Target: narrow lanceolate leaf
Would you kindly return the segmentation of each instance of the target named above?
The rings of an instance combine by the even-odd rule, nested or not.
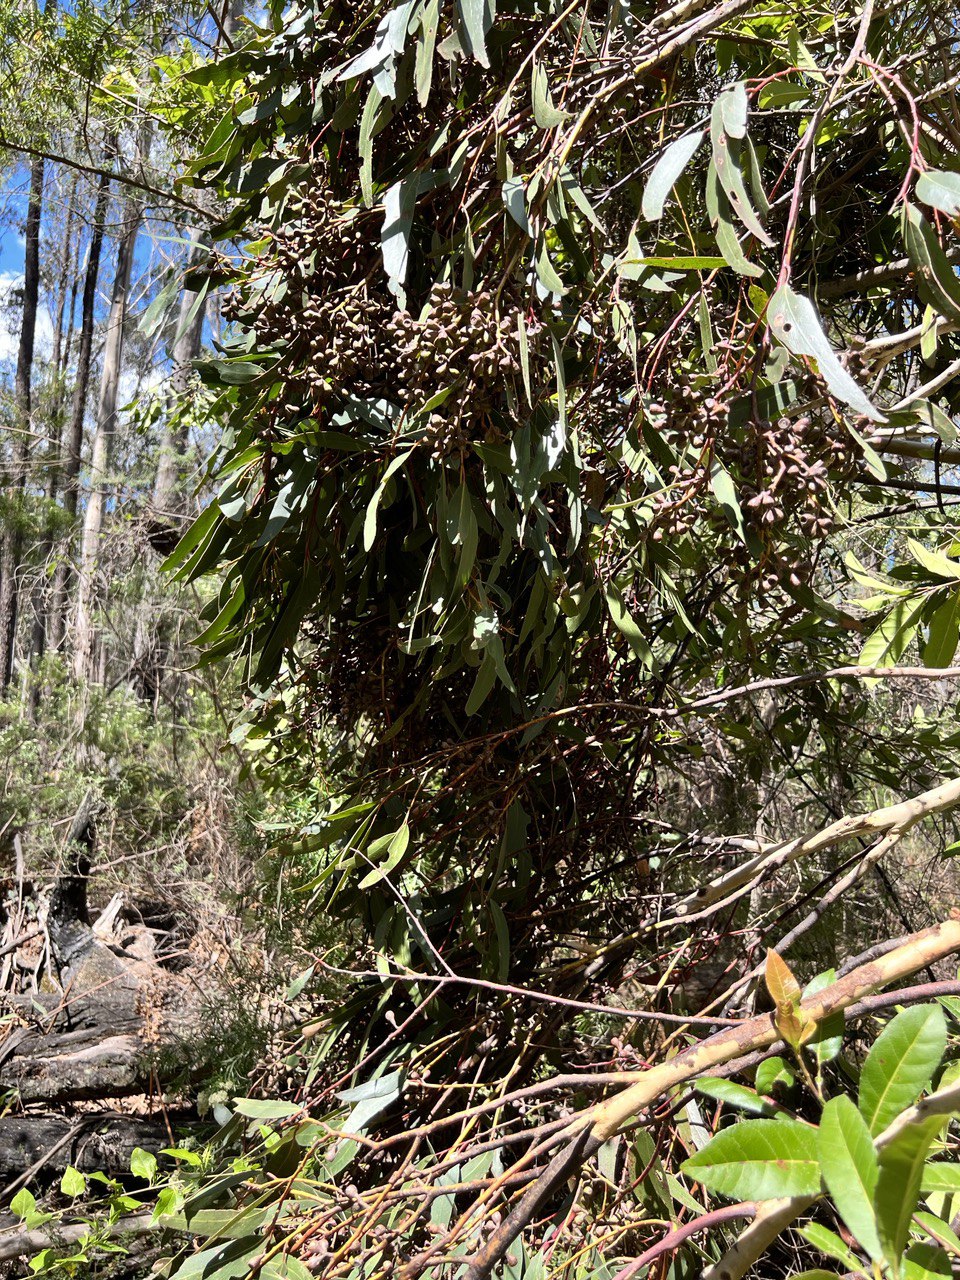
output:
[[[643,193],[641,211],[644,218],[649,221],[656,221],[661,217],[666,200],[681,175],[703,141],[705,131],[699,131],[685,136],[670,144],[659,158],[650,175]]]
[[[864,644],[858,659],[858,665],[866,667],[891,666],[896,664],[917,634],[926,605],[926,599],[899,599],[881,623]]]
[[[940,1005],[916,1005],[899,1013],[875,1041],[865,1061],[860,1080],[859,1108],[874,1138],[905,1109],[913,1104],[929,1083],[942,1058],[946,1043],[946,1021]]]
[[[484,68],[490,65],[485,43],[486,34],[492,23],[495,11],[495,4],[490,0],[457,0],[457,11],[466,49]]]
[[[848,1228],[872,1259],[879,1260],[883,1257],[873,1206],[873,1199],[878,1177],[878,1163],[871,1136],[863,1118],[852,1100],[844,1095],[829,1100],[824,1108],[817,1136],[817,1146],[822,1176],[836,1208]]]
[[[616,586],[610,582],[604,593],[608,610],[617,629],[626,639],[630,647],[643,664],[643,665],[655,673],[658,665],[647,640],[627,607],[622,595]]]
[[[799,1235],[827,1257],[837,1261],[848,1271],[858,1272],[861,1264],[856,1256],[836,1233],[821,1224],[812,1222],[798,1229]]]
[[[820,1174],[815,1130],[795,1121],[762,1119],[754,1121],[744,1121],[718,1134],[700,1151],[683,1164],[683,1171],[711,1191],[739,1200],[763,1200],[816,1194],[820,1188]]]
[[[378,510],[385,491],[392,475],[400,468],[410,455],[410,449],[394,458],[388,466],[369,503],[366,511],[363,530],[363,538],[364,550],[368,551],[372,548],[376,538]]]
[[[736,215],[748,231],[767,247],[772,247],[774,242],[766,232],[749,199],[740,160],[740,144],[738,136],[729,132],[728,119],[739,122],[735,105],[725,101],[728,95],[722,93],[713,108],[711,119],[711,136],[713,160],[720,184]],[[745,114],[742,127],[745,134]]]
[[[929,667],[942,669],[951,666],[960,640],[960,591],[951,591],[930,616],[928,622],[928,635],[922,651],[923,663]]]
[[[420,174],[414,174],[399,181],[389,188],[384,199],[384,216],[381,238],[383,262],[388,279],[388,286],[401,305],[405,305],[404,285],[409,257],[409,244],[415,205],[420,183]]]
[[[910,1223],[918,1204],[924,1165],[931,1142],[945,1121],[945,1117],[935,1116],[924,1122],[909,1126],[883,1150],[880,1156],[878,1179],[874,1195],[874,1204],[880,1241],[885,1255],[896,1273],[908,1239]]]
[[[542,129],[548,129],[560,124],[566,117],[567,113],[555,107],[550,90],[546,70],[535,58],[532,65],[532,104],[535,123]]]
[[[903,232],[908,255],[918,271],[921,296],[943,316],[954,323],[960,323],[960,284],[935,232],[923,214],[914,206],[908,203],[904,207]]]
[[[816,359],[819,372],[831,393],[860,414],[877,421],[884,421],[883,416],[873,405],[864,392],[842,365],[826,336],[813,303],[784,284],[770,298],[767,313],[768,323],[773,334],[792,354]]]
[[[960,174],[938,170],[929,170],[919,177],[916,187],[916,195],[919,200],[952,218],[960,215]]]
[[[715,107],[725,132],[730,137],[739,140],[745,138],[747,133],[748,101],[745,83],[740,81],[724,89],[717,99]]]

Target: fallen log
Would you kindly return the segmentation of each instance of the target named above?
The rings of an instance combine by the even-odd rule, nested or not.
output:
[[[101,1236],[105,1235],[114,1240],[134,1239],[156,1230],[150,1213],[126,1216],[113,1223],[99,1223],[94,1226],[86,1222],[58,1226],[54,1228],[28,1230],[22,1227],[0,1228],[0,1262],[35,1255],[48,1248],[64,1248],[77,1244],[95,1231]]]
[[[111,1176],[129,1174],[131,1155],[136,1147],[155,1154],[170,1145],[170,1132],[163,1117],[125,1114],[111,1111],[68,1116],[48,1114],[32,1114],[0,1117],[0,1182],[22,1177],[26,1170],[38,1178],[60,1174],[70,1165],[84,1173],[99,1171]],[[175,1115],[168,1118],[179,1134],[183,1133],[184,1116]]]
[[[98,936],[91,925],[87,892],[98,807],[88,796],[74,819],[61,873],[51,893],[46,918],[52,965],[47,977],[56,990],[36,995],[0,995],[0,1009],[15,1015],[0,1046],[0,1089],[16,1090],[21,1103],[61,1104],[134,1095],[173,1083],[194,1082],[205,1075],[205,1066],[194,1049],[185,1054],[184,1048],[208,1022],[212,991],[203,992],[187,973],[174,973],[156,962],[129,953]]]

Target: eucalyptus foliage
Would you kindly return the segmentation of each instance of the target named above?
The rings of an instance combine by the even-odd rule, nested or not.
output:
[[[883,335],[924,323],[934,335],[936,368],[950,360],[954,279],[935,226],[953,195],[945,108],[925,97],[931,126],[910,132],[900,112],[935,74],[922,57],[943,35],[935,5],[913,4],[860,25],[858,12],[741,4],[648,12],[641,6],[405,2],[280,10],[235,54],[185,77],[230,102],[185,180],[233,199],[214,281],[232,285],[230,338],[201,371],[225,434],[213,467],[220,491],[170,562],[184,578],[220,572],[224,585],[201,638],[211,657],[243,653],[254,698],[242,736],[303,776],[321,770],[334,798],[297,847],[299,868],[311,853],[319,902],[375,928],[397,954],[435,963],[421,930],[471,950],[489,974],[505,974],[519,951],[527,974],[542,970],[565,929],[603,935],[609,893],[629,912],[636,890],[613,873],[631,867],[663,768],[681,777],[715,734],[753,735],[742,706],[709,724],[673,714],[697,690],[751,675],[815,672],[856,654],[864,624],[846,608],[849,581],[830,540],[853,501],[878,499],[898,472],[883,458],[891,433],[949,432],[950,382],[917,399],[915,346],[883,347]],[[790,698],[769,727],[775,754],[790,755],[864,714],[859,693],[825,686]],[[892,731],[863,764],[892,785],[908,745]],[[910,91],[872,70],[906,56],[919,83]],[[740,747],[756,782],[771,752]],[[401,884],[427,923],[418,926],[396,898]]]
[[[343,1103],[375,1106],[377,1126],[436,1114],[421,1069],[491,1088],[562,1063],[573,1028],[558,1008],[446,983],[510,981],[563,997],[616,988],[628,964],[658,998],[665,955],[706,956],[735,917],[684,933],[691,899],[663,924],[661,905],[707,878],[718,847],[696,829],[719,760],[738,804],[726,830],[761,806],[771,777],[797,768],[817,799],[937,773],[954,740],[863,686],[819,677],[857,659],[873,626],[857,603],[864,578],[890,569],[890,517],[915,490],[944,497],[942,469],[952,458],[958,292],[952,239],[957,206],[955,99],[940,60],[955,40],[950,6],[921,2],[886,8],[686,0],[671,7],[575,0],[369,0],[276,8],[236,53],[185,75],[184,83],[222,96],[227,109],[182,179],[227,203],[208,280],[228,288],[229,332],[200,371],[224,437],[210,470],[219,492],[168,562],[183,579],[218,573],[223,584],[200,637],[209,659],[243,655],[251,701],[235,734],[278,786],[324,786],[327,803],[279,854],[313,908],[351,921],[378,965],[332,1015],[308,1085],[338,1041],[347,1073],[364,1064]],[[866,643],[864,666],[896,665],[919,638],[927,661],[952,662],[958,628],[896,585],[877,603],[883,640]],[[777,1194],[815,1194],[821,1158],[812,1130],[763,1117],[775,1160],[797,1157],[798,1179]],[[957,598],[950,544],[911,575],[935,574],[937,606]],[[438,1252],[396,1226],[411,1276]],[[783,680],[769,707],[752,707],[744,681]],[[898,1266],[905,1236],[900,1222],[881,1238],[882,1255]],[[506,1227],[473,1270],[481,1277],[509,1245]],[[942,518],[933,501],[921,540],[939,542]],[[455,1240],[460,1253],[477,1245],[468,1214]],[[775,938],[796,902],[758,932]],[[890,712],[861,739],[869,708]]]

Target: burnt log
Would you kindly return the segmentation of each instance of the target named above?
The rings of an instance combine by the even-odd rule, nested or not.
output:
[[[0,1045],[0,1090],[15,1090],[22,1104],[67,1104],[82,1100],[112,1099],[161,1089],[170,1084],[192,1084],[207,1074],[193,1043],[209,1025],[214,991],[204,991],[188,972],[174,973],[151,958],[145,959],[99,937],[91,926],[87,890],[100,804],[88,794],[73,820],[60,873],[51,893],[46,921],[52,962],[45,979],[50,990],[31,996],[0,994],[0,1010],[15,1014]]]
[[[85,1173],[100,1171],[110,1176],[129,1176],[131,1155],[137,1147],[154,1154],[171,1145],[169,1131],[163,1117],[120,1114],[116,1112],[98,1112],[75,1116],[36,1114],[0,1118],[0,1182],[21,1177],[27,1169],[40,1179],[61,1174],[69,1165]],[[169,1118],[181,1134],[184,1117],[176,1115]]]

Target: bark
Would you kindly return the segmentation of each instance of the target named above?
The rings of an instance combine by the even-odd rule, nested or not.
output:
[[[155,480],[152,505],[158,519],[179,522],[184,514],[179,482],[183,454],[187,444],[186,427],[182,418],[168,416]],[[189,393],[193,362],[199,353],[206,308],[198,300],[198,292],[185,288],[181,298],[175,339],[172,352],[171,397],[175,406],[180,404]],[[196,264],[202,252],[202,231],[196,227],[191,234],[187,266],[188,270]]]
[[[105,341],[100,391],[90,469],[90,491],[84,515],[77,577],[76,642],[73,667],[76,678],[82,681],[93,681],[96,671],[94,604],[95,579],[106,505],[110,494],[109,469],[116,424],[118,391],[122,364],[123,336],[135,247],[143,212],[142,202],[130,195],[125,201]],[[149,146],[149,133],[139,143],[137,159],[145,159]]]
[[[65,1249],[89,1236],[93,1229],[88,1221],[33,1230],[11,1225],[8,1229],[0,1230],[0,1261],[7,1261],[36,1254],[49,1247]],[[97,1231],[103,1231],[111,1239],[131,1239],[158,1231],[153,1221],[151,1212],[123,1217],[114,1223],[98,1224]]]
[[[76,1117],[48,1114],[0,1117],[0,1179],[5,1183],[14,1178],[20,1180],[27,1169],[40,1178],[61,1173],[69,1165],[83,1172],[101,1171],[109,1175],[129,1175],[130,1158],[135,1147],[155,1153],[170,1145],[169,1131],[163,1118],[105,1112],[98,1112]],[[174,1120],[180,1128],[180,1116]]]
[[[51,361],[55,390],[50,412],[50,437],[47,444],[45,490],[48,503],[54,503],[58,494],[66,425],[64,420],[70,340],[77,293],[77,259],[81,234],[77,216],[78,175],[73,175],[70,184],[54,316]],[[34,591],[34,617],[30,651],[30,664],[35,665],[42,659],[46,646],[51,604],[49,587],[41,584]],[[44,567],[54,552],[52,513],[47,518],[38,556],[39,563]],[[34,685],[31,694],[31,708],[35,709],[40,697],[39,685]],[[46,573],[41,582],[46,583]]]
[[[62,471],[64,511],[71,521],[76,519],[79,502],[79,481],[82,454],[83,434],[91,366],[96,297],[109,196],[109,177],[101,176],[97,193],[85,272],[81,308],[81,320],[71,417],[66,432]],[[64,642],[70,577],[70,566],[67,556],[61,556],[55,569],[48,631],[50,647],[58,651]],[[107,147],[107,158],[111,157],[115,149],[112,143]]]
[[[44,175],[44,161],[39,159],[32,162],[26,224],[23,297],[23,309],[14,386],[15,428],[8,491],[13,500],[12,522],[4,533],[0,555],[0,695],[6,694],[12,678],[18,615],[19,576],[24,542],[19,508],[26,486],[30,447],[32,415],[31,389],[40,278],[40,236]]]

